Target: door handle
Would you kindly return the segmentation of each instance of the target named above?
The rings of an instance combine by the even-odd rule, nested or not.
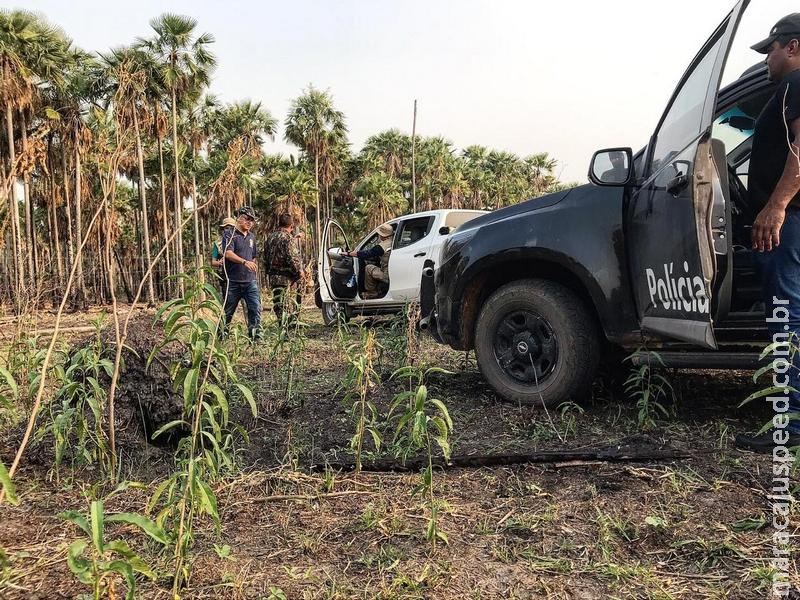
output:
[[[669,181],[666,186],[666,190],[668,193],[675,194],[685,187],[689,181],[687,176],[683,174],[678,174]]]
[[[426,252],[419,252],[413,256],[414,258],[421,257],[426,255]]]

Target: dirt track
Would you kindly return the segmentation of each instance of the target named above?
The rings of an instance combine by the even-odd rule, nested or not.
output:
[[[769,515],[766,491],[771,484],[770,460],[731,448],[734,433],[759,426],[769,415],[758,407],[736,408],[754,386],[746,373],[702,372],[671,374],[678,400],[654,430],[642,432],[636,422],[636,407],[599,383],[590,402],[551,413],[500,403],[480,377],[473,360],[426,341],[418,355],[453,372],[430,378],[430,391],[446,403],[454,420],[453,453],[463,455],[613,447],[684,451],[693,456],[684,460],[629,464],[587,462],[450,470],[436,473],[436,491],[446,503],[441,525],[450,540],[432,552],[424,537],[425,514],[419,498],[411,498],[416,474],[304,475],[304,465],[347,460],[354,424],[341,395],[334,393],[345,371],[344,351],[333,330],[322,327],[317,313],[308,309],[308,353],[298,395],[286,403],[275,389],[267,346],[247,349],[244,370],[259,398],[261,413],[255,420],[241,407],[234,413],[250,434],[251,443],[242,455],[243,475],[217,488],[223,520],[219,537],[208,523],[197,535],[193,572],[186,598],[270,598],[270,586],[280,588],[288,598],[765,598],[769,575],[763,557],[768,556],[771,530],[759,523]],[[0,507],[0,544],[11,564],[0,578],[0,598],[72,598],[86,589],[75,581],[65,564],[65,548],[77,533],[53,515],[67,508],[86,508],[80,489],[93,480],[91,471],[78,473],[74,485],[58,487],[46,478],[50,450],[42,445],[31,453],[18,484],[23,500],[21,508]],[[172,451],[146,444],[132,420],[124,429],[123,477],[150,483],[168,472]],[[402,385],[386,378],[371,394],[382,415]],[[107,510],[144,510],[145,491],[135,490],[111,501]],[[169,578],[140,587],[142,598],[169,598]],[[385,355],[377,367],[386,376],[395,364]],[[391,334],[386,324],[374,324],[379,342]],[[220,558],[213,545],[230,545],[230,558]],[[155,556],[165,573],[170,570],[167,556]],[[4,460],[14,447],[1,447]]]

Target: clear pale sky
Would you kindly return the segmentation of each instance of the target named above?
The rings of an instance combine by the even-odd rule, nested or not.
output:
[[[198,20],[198,32],[210,32],[217,38],[212,50],[220,61],[210,89],[225,101],[249,98],[258,101],[283,123],[290,102],[308,83],[330,91],[347,118],[353,150],[358,150],[369,135],[392,127],[411,132],[413,99],[418,99],[418,134],[444,136],[460,148],[475,143],[524,155],[545,151],[559,160],[559,176],[564,180],[584,181],[592,151],[607,146],[644,146],[675,85],[695,53],[734,4],[734,0],[669,0],[657,3],[638,0],[561,0],[546,3],[529,0],[402,0],[186,1],[140,0],[130,3],[89,0],[27,0],[2,4],[7,8],[20,7],[42,13],[87,50],[102,51],[150,35],[149,20],[165,11],[190,15]],[[729,81],[763,58],[748,47],[766,36],[777,19],[800,8],[791,0],[753,0],[740,27],[724,80]],[[297,151],[282,141],[282,129],[266,151],[288,153]]]

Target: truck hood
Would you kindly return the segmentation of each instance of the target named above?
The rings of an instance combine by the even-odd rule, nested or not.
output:
[[[469,221],[457,229],[455,233],[461,233],[469,230],[476,229],[484,225],[502,220],[522,214],[538,210],[552,206],[562,200],[571,193],[573,188],[557,192],[535,198],[513,205],[493,211]]]

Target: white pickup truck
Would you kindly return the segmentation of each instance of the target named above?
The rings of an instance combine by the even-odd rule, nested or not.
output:
[[[460,226],[487,211],[445,209],[414,213],[387,221],[395,229],[388,263],[389,283],[377,298],[363,298],[364,284],[364,261],[340,256],[344,250],[367,250],[378,243],[377,228],[365,236],[355,247],[351,247],[341,226],[332,220],[326,223],[317,263],[319,287],[317,304],[322,311],[324,322],[329,325],[337,320],[339,312],[346,320],[355,315],[391,314],[401,311],[407,303],[419,300],[422,275],[426,260],[438,265],[441,248],[448,236]]]

